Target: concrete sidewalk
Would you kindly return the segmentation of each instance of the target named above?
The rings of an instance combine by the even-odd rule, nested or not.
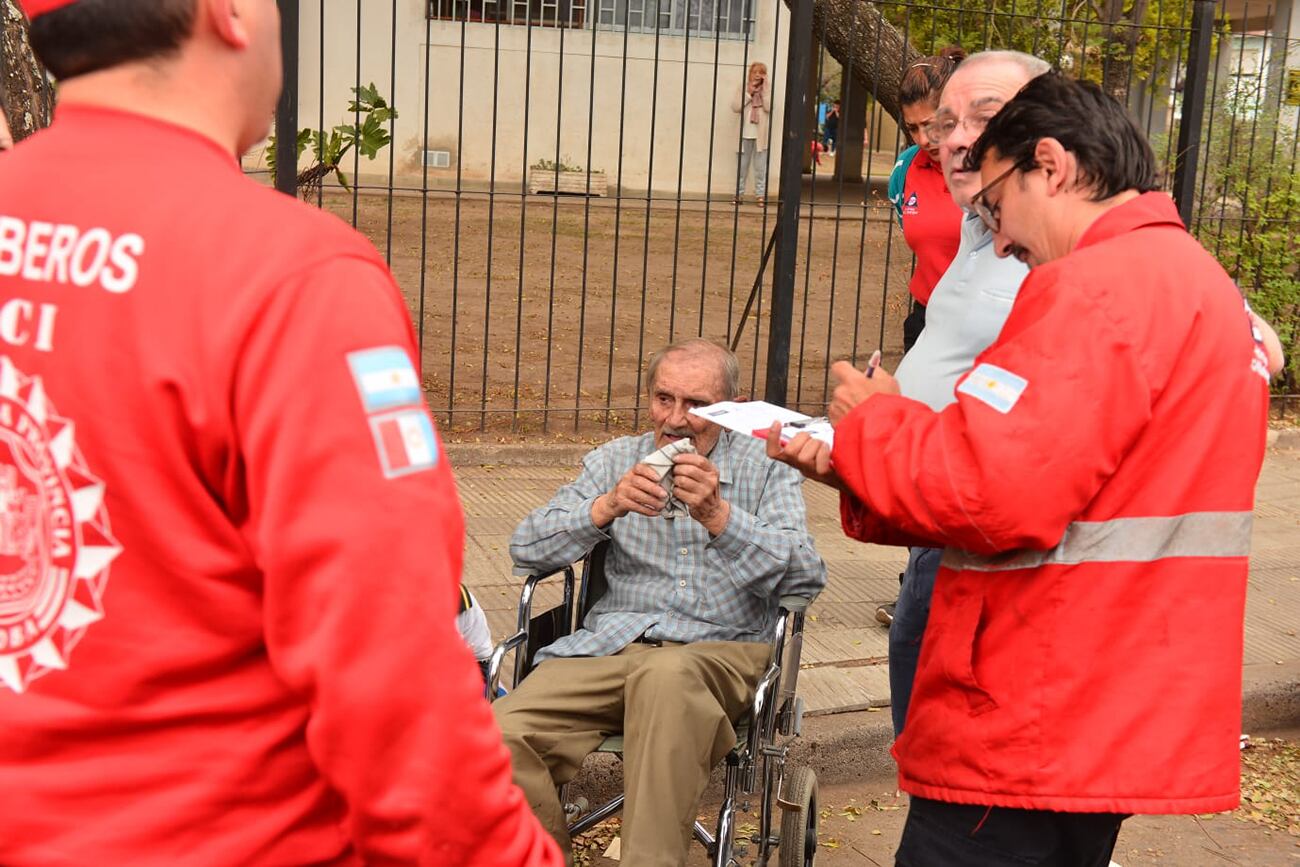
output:
[[[811,528],[829,571],[828,586],[811,609],[799,685],[810,715],[827,715],[888,707],[887,631],[873,620],[877,605],[894,600],[906,550],[856,543],[840,532],[836,494],[826,487],[810,483],[804,486]],[[1258,486],[1246,620],[1244,665],[1245,725],[1248,732],[1300,724],[1300,502],[1300,450],[1270,449]],[[512,575],[507,544],[516,525],[527,512],[545,503],[557,488],[577,476],[579,459],[588,447],[560,446],[520,447],[449,444],[448,451],[456,469],[467,520],[465,580],[486,610],[496,640],[514,629],[521,580]],[[558,599],[558,586],[538,596],[542,604]],[[889,715],[876,713],[873,718],[886,725]],[[1207,609],[1206,618],[1220,617],[1222,613]],[[1225,620],[1223,629],[1236,628]]]

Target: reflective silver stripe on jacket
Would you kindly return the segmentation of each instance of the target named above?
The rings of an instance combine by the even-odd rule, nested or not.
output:
[[[1132,563],[1149,562],[1169,558],[1228,558],[1249,556],[1252,512],[1199,512],[1169,517],[1116,518],[1108,521],[1071,523],[1057,547],[1044,551],[1021,550],[986,556],[947,548],[943,554],[942,566],[953,570],[996,571],[1031,569],[1049,565],[1075,565],[1083,563],[1125,562]]]

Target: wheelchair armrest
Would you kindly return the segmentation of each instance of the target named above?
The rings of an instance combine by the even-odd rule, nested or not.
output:
[[[489,665],[485,689],[488,702],[494,702],[498,696],[501,669],[505,656],[512,650],[518,648],[524,644],[528,636],[526,631],[520,630],[495,646],[489,661]]]
[[[804,612],[813,601],[813,597],[800,596],[796,595],[784,595],[780,597],[779,603],[780,607],[792,613]]]
[[[516,649],[514,685],[518,685],[528,672],[532,655],[536,649],[532,646],[535,639],[532,608],[535,593],[541,582],[561,574],[564,580],[563,599],[559,608],[552,610],[562,612],[558,635],[551,636],[550,641],[571,631],[575,596],[575,573],[573,564],[569,564],[551,571],[531,574],[526,577],[521,591],[518,611],[516,632],[495,648],[489,666],[489,700],[493,699],[498,685],[501,661],[508,652]]]
[[[531,574],[527,576],[521,591],[518,615],[518,631],[527,632],[528,624],[532,616],[531,608],[534,594],[537,588],[544,580],[563,574],[566,582],[565,606],[572,606],[572,594],[575,578],[573,564],[569,564],[548,572]]]

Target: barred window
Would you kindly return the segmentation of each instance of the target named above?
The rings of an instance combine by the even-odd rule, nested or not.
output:
[[[428,18],[439,20],[481,22],[552,27],[581,28],[586,25],[586,0],[429,0]]]
[[[555,27],[580,28],[593,24],[600,29],[622,31],[624,27],[633,32],[679,36],[751,39],[755,31],[754,0],[593,0],[598,6],[595,21],[589,22],[587,16],[587,0],[429,0],[428,14],[430,19]]]
[[[598,4],[596,20],[598,28],[621,30],[625,27],[634,32],[659,33],[666,35],[719,36],[730,38],[752,38],[755,24],[753,0],[594,0]]]

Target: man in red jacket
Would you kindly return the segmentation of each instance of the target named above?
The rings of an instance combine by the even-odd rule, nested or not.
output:
[[[423,402],[410,320],[392,277],[366,240],[336,219],[244,178],[236,156],[264,137],[279,88],[279,25],[276,0],[26,0],[35,50],[61,83],[55,124],[0,159],[0,789],[0,864],[296,864],[559,865],[559,853],[511,782],[509,760],[482,694],[482,679],[455,626],[464,526],[452,474]]]
[[[1015,255],[1033,266],[1000,336],[957,386],[957,402],[939,413],[900,395],[887,373],[868,377],[841,363],[831,416],[836,425],[833,454],[799,437],[783,449],[773,437],[768,452],[841,489],[844,526],[852,536],[945,546],[906,728],[894,747],[902,787],[914,796],[896,862],[901,865],[996,864],[1106,865],[1126,814],[1213,812],[1237,805],[1242,631],[1254,487],[1264,452],[1268,362],[1234,282],[1185,230],[1170,199],[1156,189],[1154,155],[1122,107],[1095,87],[1049,74],[1034,80],[994,118],[967,157],[985,181],[973,204],[995,234],[1001,255]]]

